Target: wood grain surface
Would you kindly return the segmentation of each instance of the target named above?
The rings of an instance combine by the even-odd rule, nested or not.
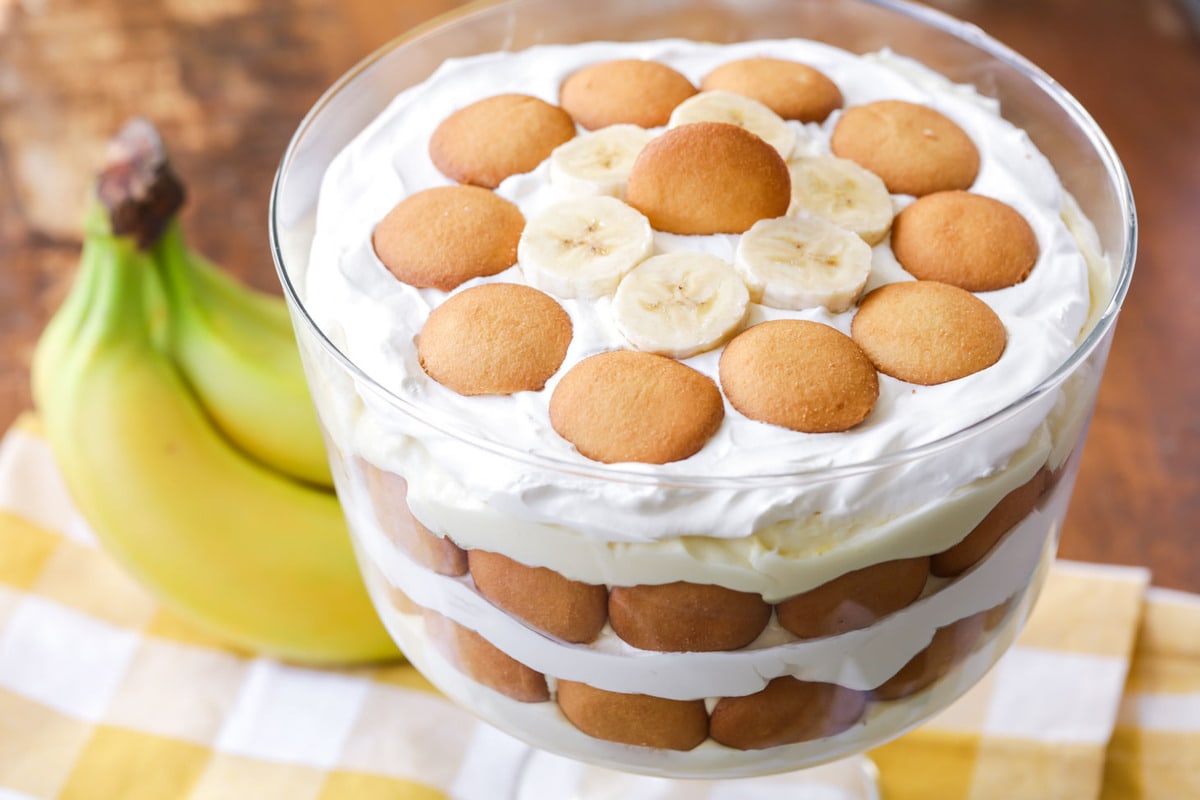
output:
[[[278,291],[266,237],[267,196],[278,159],[300,118],[327,85],[375,47],[418,23],[459,4],[456,0],[338,0],[0,0],[0,427],[29,406],[28,366],[33,343],[74,276],[83,198],[108,136],[130,115],[148,115],[159,125],[192,192],[184,222],[196,247],[255,285]],[[1150,566],[1156,584],[1200,592],[1200,313],[1200,249],[1195,232],[1200,223],[1200,44],[1190,22],[1197,0],[943,0],[936,5],[977,24],[1045,68],[1086,106],[1109,135],[1128,170],[1139,209],[1140,251],[1134,283],[1120,321],[1062,541],[1061,554],[1070,558]]]

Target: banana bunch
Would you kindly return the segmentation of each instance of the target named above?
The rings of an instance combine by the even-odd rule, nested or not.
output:
[[[153,127],[135,120],[114,140],[87,223],[78,275],[69,295],[40,338],[32,363],[33,394],[54,454],[74,499],[104,545],[140,581],[180,613],[238,645],[284,658],[314,663],[346,663],[394,658],[399,654],[377,617],[363,585],[337,498],[332,492],[319,427],[305,385],[293,332],[283,302],[246,289],[187,248],[174,215],[183,198]]]

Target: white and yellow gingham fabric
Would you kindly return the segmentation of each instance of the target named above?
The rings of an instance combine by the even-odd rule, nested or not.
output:
[[[1200,596],[1152,588],[1148,594],[1129,678],[1109,750],[1102,796],[1103,800],[1156,800],[1160,798],[1200,798]]]
[[[528,748],[445,701],[409,666],[343,670],[312,670],[230,650],[160,607],[105,556],[72,506],[34,419],[22,419],[0,444],[0,800],[422,800],[445,797],[479,800],[507,798]],[[934,722],[875,752],[886,800],[980,798],[1137,800],[1200,797],[1200,599],[1151,591],[1140,637],[1137,633],[1147,575],[1140,570],[1061,565],[1050,574],[1037,613],[1016,645],[984,682]],[[652,793],[653,798],[731,798],[744,796],[734,789],[697,783]],[[830,800],[858,800],[847,776],[832,772],[813,776]],[[786,784],[775,778],[754,797],[791,797]],[[1135,638],[1138,645],[1125,701],[1121,700]]]
[[[1146,570],[1059,562],[1048,576],[1039,603],[1018,640],[985,678],[944,713],[910,734],[877,750],[873,756],[882,771],[886,800],[1079,800],[1099,797],[1107,750],[1127,675],[1148,577]]]

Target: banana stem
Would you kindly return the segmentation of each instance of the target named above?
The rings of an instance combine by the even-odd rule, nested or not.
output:
[[[95,272],[94,278],[83,282],[92,286],[80,341],[89,340],[96,344],[118,340],[127,344],[151,346],[150,326],[146,310],[146,283],[152,276],[153,267],[148,255],[138,248],[132,238],[111,236],[90,237],[85,241],[81,261],[81,272]]]
[[[135,118],[126,124],[109,143],[105,169],[101,172],[96,195],[108,211],[112,234],[132,236],[144,251],[156,241],[184,203],[185,189],[169,162],[161,137],[152,124],[144,118]]]
[[[170,168],[160,137],[148,121],[135,118],[110,143],[106,165],[97,182],[96,195],[85,217],[85,236],[78,274],[64,303],[49,322],[35,350],[31,366],[32,387],[36,404],[42,410],[54,401],[60,375],[66,372],[65,361],[90,358],[100,344],[124,337],[133,343],[152,344],[151,321],[146,306],[161,306],[149,256],[144,252],[159,236],[164,226],[173,218],[183,202],[183,187]]]

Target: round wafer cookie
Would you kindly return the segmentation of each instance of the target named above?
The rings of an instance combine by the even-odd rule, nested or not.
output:
[[[865,710],[868,694],[834,684],[802,681],[790,676],[783,676],[770,681],[763,690],[749,696],[721,698],[714,706],[710,720],[710,735],[716,741],[726,746],[742,750],[757,750],[829,737],[845,731],[860,720]]]
[[[462,395],[505,395],[517,392],[540,390],[561,365],[572,337],[572,324],[569,316],[553,298],[538,290],[519,284],[489,283],[467,289],[451,297],[431,312],[417,339],[417,353],[422,368],[435,381]]]
[[[681,126],[667,131],[649,143],[635,162],[627,184],[626,201],[648,218],[655,229],[678,234],[743,233],[761,219],[783,216],[791,203],[791,179],[786,162],[773,147],[756,135],[736,125],[714,122],[701,122]]]
[[[448,538],[432,533],[412,514],[407,503],[407,482],[401,475],[378,467],[364,459],[356,457],[378,524],[392,541],[399,545],[417,563],[440,574],[455,577],[465,575],[467,571],[467,553]]]
[[[957,544],[932,556],[931,567],[933,574],[940,577],[954,577],[966,571],[983,559],[986,555],[1006,533],[1033,511],[1045,492],[1050,474],[1044,467],[1028,481],[1010,492]]]
[[[884,100],[847,108],[839,119],[832,134],[830,145],[834,155],[852,160],[881,177],[890,192],[920,196],[944,190],[969,188],[978,174],[980,163],[979,150],[964,130],[946,116],[927,106],[900,100]]]
[[[559,680],[556,689],[558,705],[569,721],[581,731],[595,738],[626,744],[687,752],[702,743],[708,736],[708,716],[704,700],[673,700],[645,695],[611,692],[573,681]]]
[[[386,594],[389,604],[400,613],[408,615],[419,615],[423,609],[413,601],[399,588],[392,586],[387,586]]]
[[[460,671],[489,688],[520,702],[544,702],[550,699],[549,689],[545,676],[513,658],[496,647],[481,635],[430,609],[423,609],[423,616],[429,638],[446,659]]]
[[[444,175],[458,182],[495,189],[508,176],[533,171],[556,147],[576,136],[575,124],[567,112],[538,98],[523,94],[501,94],[475,102],[451,114],[435,130],[430,139],[429,154],[434,164]]]
[[[685,459],[700,450],[719,427],[725,413],[720,393],[710,377],[665,356],[635,351],[612,351],[588,357],[571,368],[556,386],[548,408],[553,429],[587,458],[606,463],[631,462],[661,464]]]
[[[749,418],[806,433],[844,432],[862,422],[871,412],[879,393],[877,373],[867,357],[851,339],[830,326],[805,320],[775,320],[752,326],[733,339],[726,347],[720,358],[719,373],[722,388],[733,407]]]
[[[682,74],[659,62],[631,59],[621,59],[589,65],[568,76],[560,87],[560,104],[585,129],[594,130],[616,124],[632,124],[647,128],[666,126],[671,113],[678,104],[697,92],[696,87]]]
[[[400,281],[418,288],[432,288],[448,291],[473,278],[494,275],[516,264],[518,244],[526,221],[517,206],[485,189],[468,186],[448,186],[423,190],[404,199],[377,224],[372,237],[373,248],[383,265]]]
[[[989,632],[993,631],[1006,621],[1017,604],[1019,594],[1010,597],[1004,601],[983,612],[984,620],[984,631]]]
[[[811,638],[835,635],[869,626],[879,619],[909,605],[919,597],[925,587],[930,569],[929,556],[884,562],[850,572],[808,591],[785,600],[776,607],[777,620],[783,628],[801,638]]]
[[[609,617],[613,630],[622,640],[640,649],[670,652],[728,651],[741,648],[753,642],[765,628],[771,616],[771,607],[757,594],[738,591],[714,585],[676,582],[660,585],[617,586],[611,589],[609,596]]]
[[[970,292],[944,283],[929,281],[903,281],[876,288],[862,300],[851,324],[852,336],[880,372],[910,383],[933,385],[965,377],[985,369],[998,361],[1005,350],[1007,335],[1002,321],[989,306]]]
[[[573,581],[550,569],[525,565],[500,554],[475,549],[468,552],[470,572],[478,591],[496,606],[521,619],[533,627],[569,642],[578,643],[590,642],[598,636],[607,619],[607,590],[605,586]]]
[[[1006,288],[1024,281],[1033,269],[1039,254],[1039,245],[1033,229],[1023,216],[1010,206],[996,199],[960,190],[930,193],[909,205],[894,219],[891,243],[896,258],[909,273],[921,280],[932,280],[950,284],[972,292],[984,292]]]
[[[705,91],[718,90],[732,91],[757,100],[770,108],[782,118],[804,122],[821,122],[843,105],[843,97],[837,85],[823,73],[813,67],[789,60],[765,57],[756,57],[733,61],[716,67],[702,79],[701,89]]]
[[[894,675],[871,692],[872,696],[879,700],[895,700],[910,696],[928,687],[947,674],[970,654],[982,637],[988,612],[984,611],[959,620],[936,630],[929,645],[919,652]]]

